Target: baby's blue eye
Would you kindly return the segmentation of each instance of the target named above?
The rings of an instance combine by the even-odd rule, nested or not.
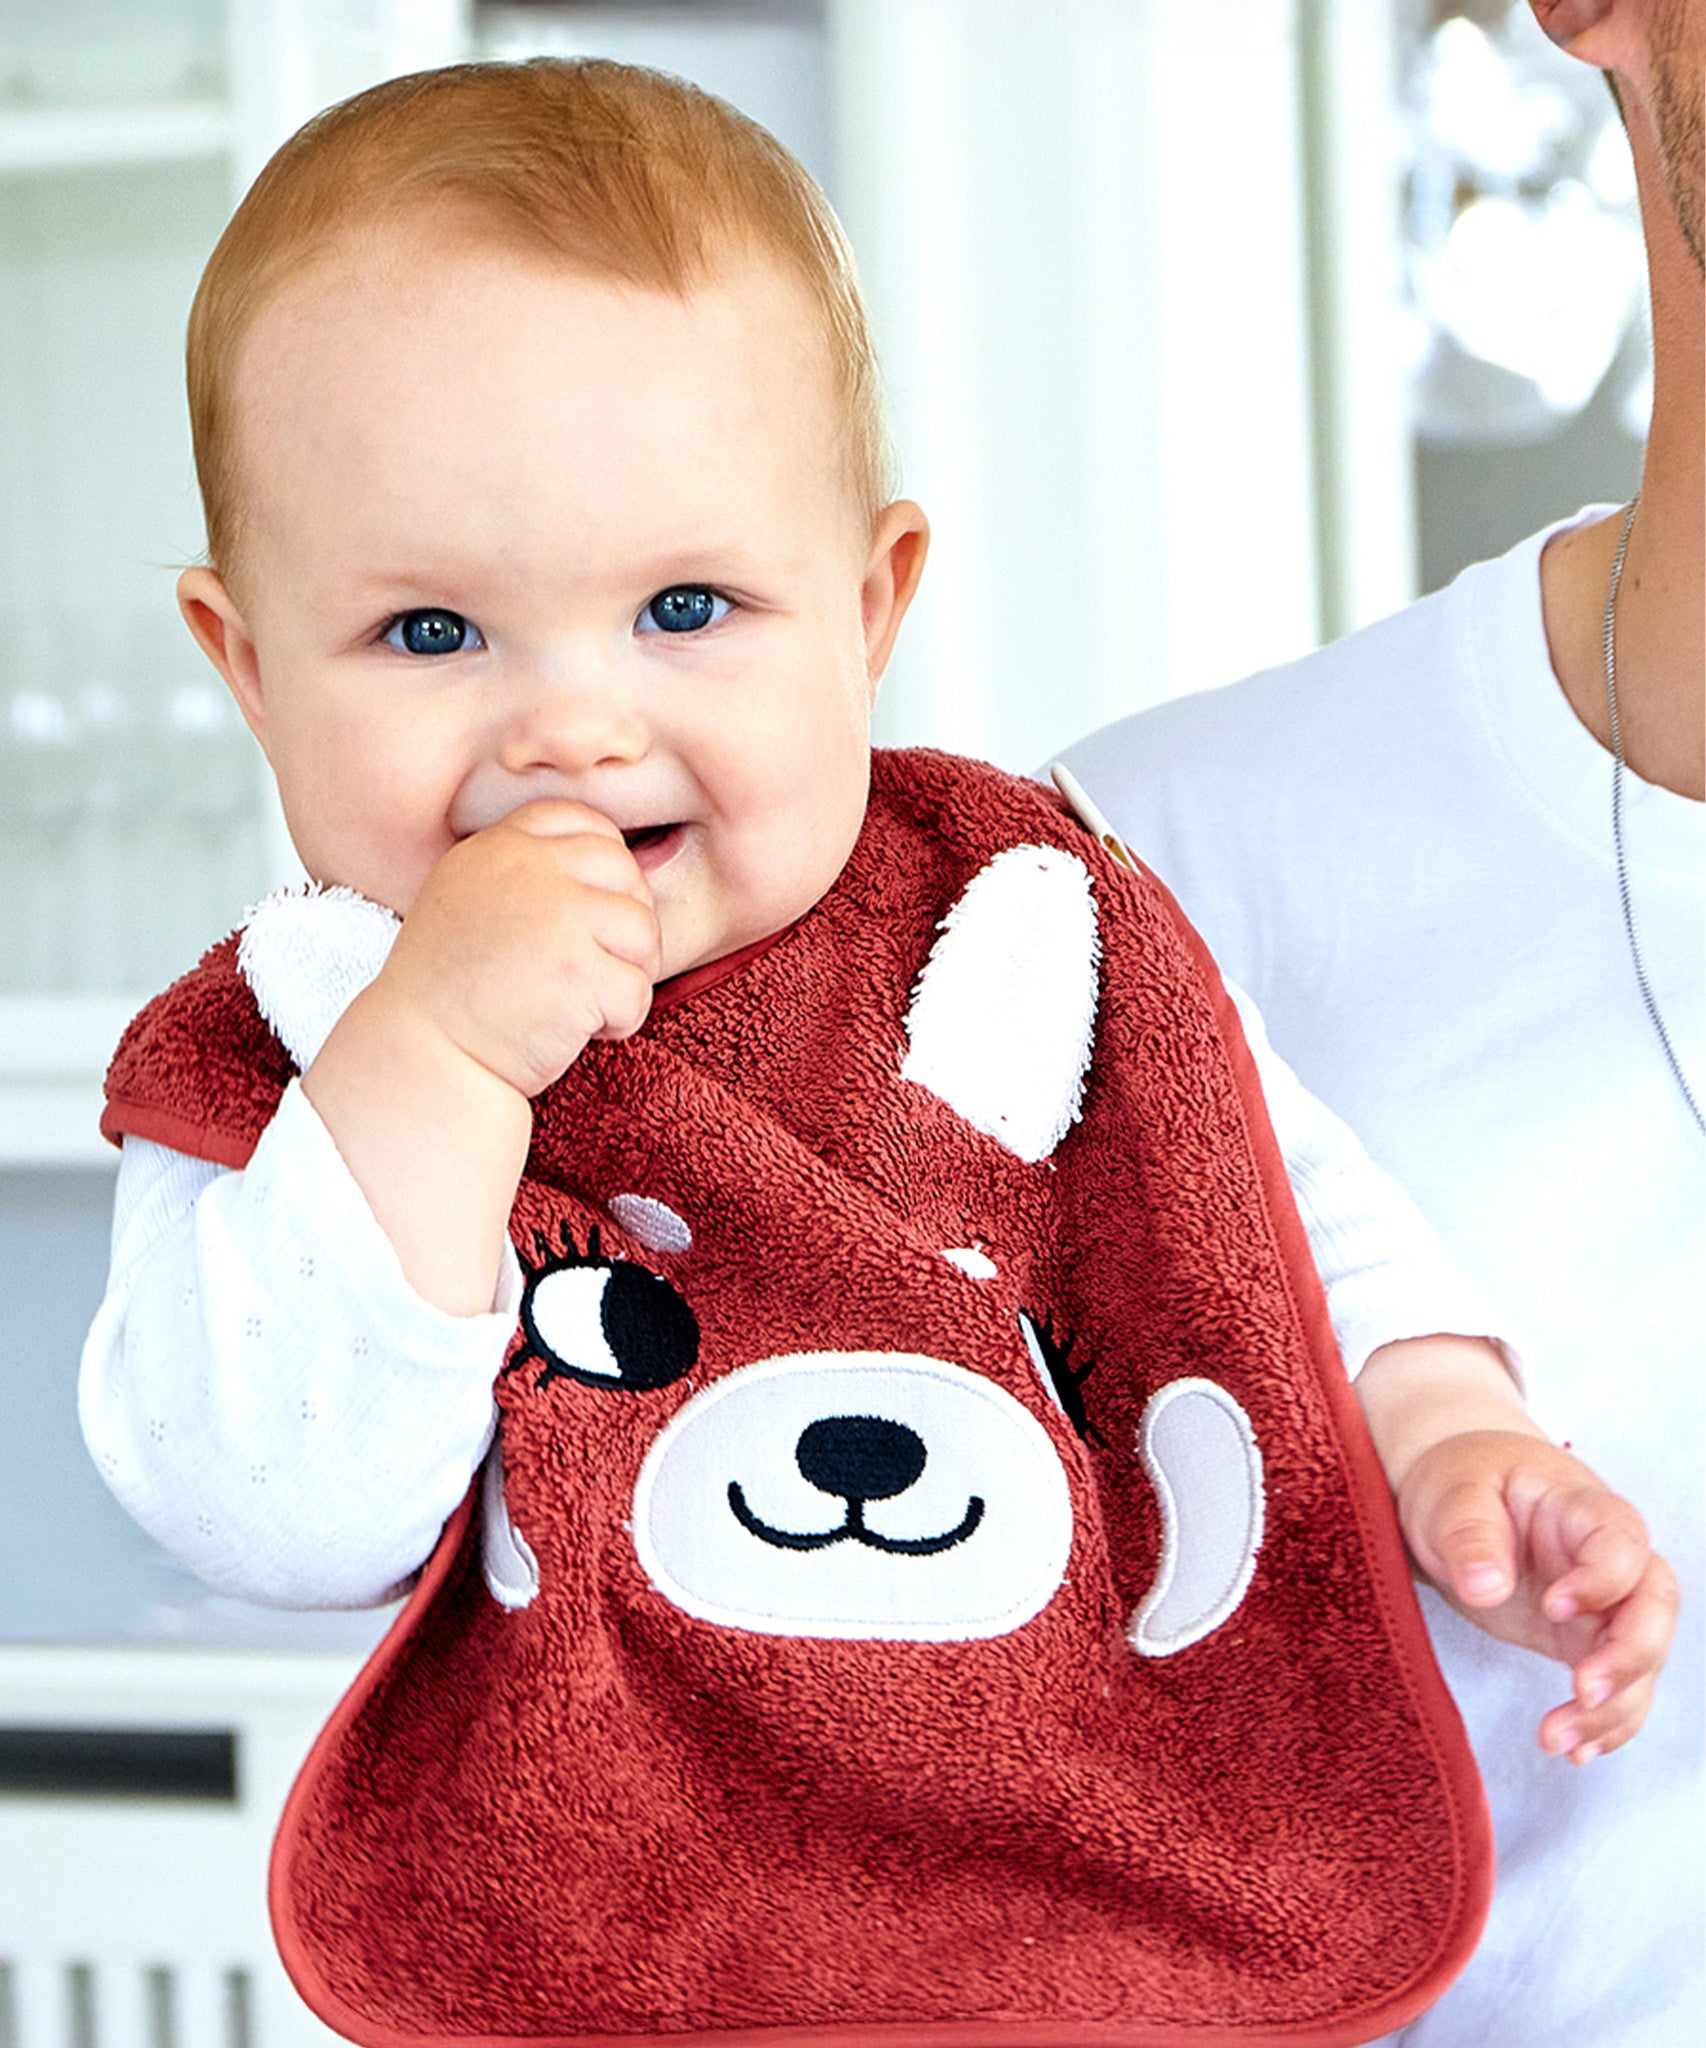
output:
[[[479,629],[461,615],[444,608],[432,607],[408,611],[394,620],[383,636],[385,643],[411,655],[432,656],[477,649],[484,645]]]
[[[640,615],[636,628],[643,632],[688,633],[698,631],[717,622],[730,610],[729,602],[704,586],[674,586],[654,595]]]

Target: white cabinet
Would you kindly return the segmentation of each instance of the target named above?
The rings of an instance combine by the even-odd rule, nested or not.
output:
[[[0,1948],[0,2035],[11,2048],[334,2048],[338,2039],[298,2000],[276,1958],[267,1926],[264,1876],[270,1839],[290,1784],[318,1728],[357,1668],[353,1658],[0,1645]],[[214,1762],[226,1751],[230,1775],[181,1769],[184,1736]],[[159,1751],[180,1739],[174,1784],[160,1784]]]
[[[0,1167],[97,1161],[100,1076],[123,1020],[239,918],[246,904],[293,867],[255,744],[176,617],[173,581],[204,545],[182,393],[182,331],[199,272],[235,201],[277,142],[317,108],[384,75],[456,58],[469,44],[466,0],[58,0],[7,0],[0,12],[0,617],[0,1081]]]

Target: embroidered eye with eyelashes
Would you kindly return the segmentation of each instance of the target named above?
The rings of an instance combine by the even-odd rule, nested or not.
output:
[[[529,1272],[519,1315],[526,1341],[506,1370],[514,1371],[530,1360],[540,1367],[535,1385],[542,1388],[559,1378],[634,1393],[654,1391],[686,1377],[698,1359],[699,1329],[689,1305],[667,1279],[630,1261],[608,1259],[601,1255],[598,1228],[593,1226],[585,1253],[576,1248],[563,1226],[564,1253],[554,1256],[546,1239],[535,1237],[543,1264]]]
[[[1105,1439],[1088,1418],[1083,1388],[1094,1366],[1093,1359],[1076,1368],[1071,1362],[1072,1338],[1058,1339],[1048,1324],[1020,1311],[1019,1318],[1021,1332],[1033,1364],[1046,1390],[1068,1419],[1081,1441],[1105,1448]]]

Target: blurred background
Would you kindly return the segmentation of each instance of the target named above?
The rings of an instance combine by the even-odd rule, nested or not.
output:
[[[0,2048],[273,2048],[322,2036],[269,1960],[261,1892],[266,1839],[295,1761],[384,1617],[283,1617],[208,1597],[148,1547],[86,1469],[72,1410],[77,1351],[103,1284],[113,1159],[95,1133],[101,1071],[123,1021],[294,867],[253,743],[176,618],[172,582],[203,545],[181,386],[182,327],[200,269],[231,208],[273,147],[316,109],[384,76],[466,56],[602,53],[686,74],[772,127],[820,180],[850,229],[878,329],[906,486],[934,520],[932,563],[879,704],[880,739],[945,745],[1027,771],[1086,729],[1159,698],[1232,680],[1382,615],[1554,517],[1634,490],[1651,386],[1642,258],[1629,155],[1604,82],[1551,50],[1518,0],[535,0],[0,0],[0,1235]]]

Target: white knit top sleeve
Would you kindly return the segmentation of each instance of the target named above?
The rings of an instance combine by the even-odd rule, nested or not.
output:
[[[217,1589],[279,1607],[359,1607],[390,1599],[422,1564],[493,1440],[495,1379],[519,1313],[522,1275],[508,1248],[492,1312],[466,1319],[447,1315],[417,1295],[315,1110],[294,1082],[244,1170],[222,1169],[137,1138],[125,1140],[116,1197],[109,1285],[84,1349],[78,1401],[85,1440],[107,1484],[143,1529]]]
[[[1370,1158],[1350,1128],[1307,1090],[1271,1046],[1260,1014],[1244,991],[1226,982],[1258,1072],[1266,1106],[1325,1294],[1331,1322],[1347,1371],[1354,1377],[1380,1346],[1403,1338],[1443,1334],[1484,1337],[1499,1342],[1514,1373],[1520,1364],[1508,1340],[1511,1324],[1459,1264],[1405,1190]]]

